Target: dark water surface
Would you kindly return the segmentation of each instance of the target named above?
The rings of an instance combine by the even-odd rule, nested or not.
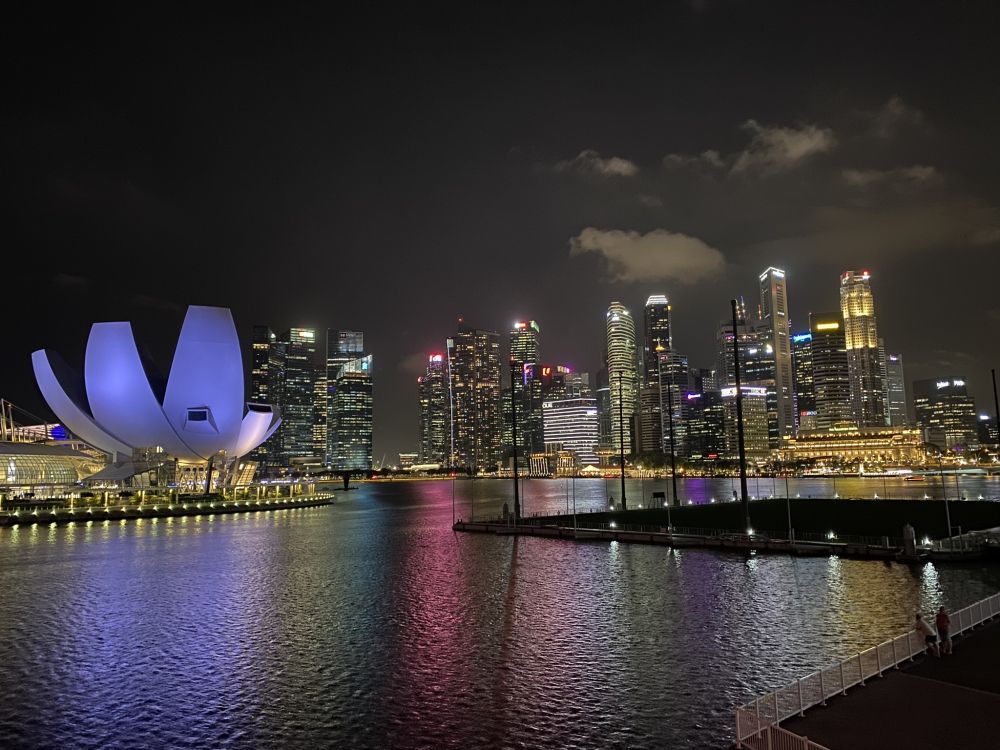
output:
[[[1000,589],[1000,571],[982,566],[913,568],[877,562],[736,555],[645,546],[456,534],[450,530],[454,485],[457,514],[468,517],[474,489],[479,513],[495,512],[509,492],[509,483],[445,481],[363,485],[331,507],[238,515],[0,529],[0,746],[5,748],[504,747],[725,747],[731,735],[731,706],[908,627],[916,608],[959,607]],[[528,512],[564,509],[568,483],[541,480],[525,483]],[[575,482],[577,509],[604,506],[607,488],[602,479]],[[650,492],[651,485],[634,482],[628,493]],[[996,494],[996,481],[974,480]]]

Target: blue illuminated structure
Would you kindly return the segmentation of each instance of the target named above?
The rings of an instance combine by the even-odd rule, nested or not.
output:
[[[269,437],[282,422],[277,409],[267,404],[244,402],[243,366],[238,337],[229,308],[194,306],[188,307],[167,381],[161,386],[150,364],[140,356],[130,322],[94,323],[87,344],[83,378],[73,372],[57,354],[44,349],[33,352],[32,359],[36,380],[48,405],[68,429],[89,444],[114,456],[130,457],[136,448],[161,447],[166,454],[183,461],[201,462],[221,453],[228,458],[243,456]]]

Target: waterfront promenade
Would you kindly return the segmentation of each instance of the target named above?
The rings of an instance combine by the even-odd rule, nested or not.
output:
[[[854,687],[844,696],[831,699],[826,707],[813,707],[802,717],[791,718],[782,724],[784,728],[833,750],[885,750],[890,747],[911,750],[936,750],[940,748],[973,748],[993,746],[1000,709],[1000,622],[995,621],[964,634],[954,642],[954,654],[939,658],[920,656],[912,663],[902,665],[899,671],[887,670],[882,678],[869,679],[864,687]]]
[[[315,493],[307,495],[233,501],[211,501],[162,503],[158,505],[116,505],[71,508],[67,507],[45,508],[34,510],[14,510],[0,512],[0,527],[38,523],[42,524],[151,518],[228,514],[300,508],[328,505],[333,502],[331,493]]]

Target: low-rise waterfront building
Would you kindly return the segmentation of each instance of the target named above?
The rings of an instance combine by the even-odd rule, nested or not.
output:
[[[921,430],[912,428],[890,427],[872,427],[860,428],[846,426],[829,430],[800,430],[795,437],[786,438],[781,448],[774,452],[776,457],[782,464],[806,461],[824,461],[832,463],[846,463],[859,462],[895,465],[919,465],[926,459]]]

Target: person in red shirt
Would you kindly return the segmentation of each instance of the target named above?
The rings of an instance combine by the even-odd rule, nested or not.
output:
[[[940,641],[940,649],[942,654],[952,654],[952,642],[950,636],[950,618],[942,605],[936,616],[936,627]]]

